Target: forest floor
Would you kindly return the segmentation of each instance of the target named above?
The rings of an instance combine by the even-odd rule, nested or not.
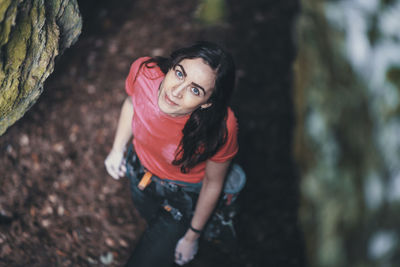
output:
[[[44,92],[32,109],[0,138],[0,266],[123,266],[145,226],[131,200],[127,179],[116,181],[107,175],[103,162],[111,146],[121,105],[125,97],[124,82],[131,63],[140,56],[168,55],[173,49],[204,39],[221,42],[234,54],[238,69],[238,81],[232,104],[240,126],[238,161],[247,172],[248,182],[239,199],[241,210],[236,222],[239,243],[235,249],[229,249],[223,244],[202,242],[198,255],[188,266],[285,266],[304,266],[304,246],[297,218],[298,198],[298,178],[291,151],[294,120],[291,92],[292,76],[291,65],[295,55],[292,30],[293,22],[299,8],[297,1],[229,1],[230,16],[227,23],[213,27],[203,25],[195,20],[196,1],[157,0],[114,1],[89,1],[80,2],[84,23],[84,29],[79,41],[58,59],[55,71],[46,83]]]

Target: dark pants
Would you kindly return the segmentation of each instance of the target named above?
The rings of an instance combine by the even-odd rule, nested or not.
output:
[[[138,177],[130,176],[132,198],[135,206],[141,215],[146,220],[148,225],[126,265],[134,267],[155,267],[172,266],[174,262],[174,254],[176,245],[178,241],[187,231],[189,224],[197,198],[197,194],[183,191],[179,188],[173,191],[164,185],[154,181],[142,191],[137,187],[138,181]],[[182,215],[181,219],[174,218],[173,214],[163,208],[166,200],[168,205],[179,211]]]

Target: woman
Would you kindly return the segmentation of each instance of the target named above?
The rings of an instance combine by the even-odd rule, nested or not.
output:
[[[189,262],[197,252],[198,240],[218,201],[230,163],[238,150],[236,117],[227,105],[234,86],[235,68],[231,55],[215,44],[207,42],[198,42],[192,46],[174,51],[169,58],[140,58],[133,63],[126,81],[126,90],[129,96],[123,104],[112,149],[104,163],[109,174],[116,179],[125,175],[124,154],[126,145],[133,135],[134,156],[130,152],[127,159],[135,168],[134,175],[130,175],[131,181],[132,196],[135,206],[148,223],[147,228],[130,258],[126,266],[170,266],[175,262],[180,265]],[[148,175],[143,175],[144,171],[150,173],[151,180]]]

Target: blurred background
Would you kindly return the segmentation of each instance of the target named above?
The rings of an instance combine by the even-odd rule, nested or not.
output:
[[[296,154],[301,171],[301,194],[302,202],[300,213],[307,246],[307,254],[313,266],[400,266],[399,233],[400,169],[400,122],[399,117],[400,53],[400,1],[367,1],[349,0],[347,1],[302,1],[302,14],[296,25],[298,32],[298,57],[295,65],[296,73],[296,84],[295,89],[297,112]]]
[[[145,226],[132,204],[126,180],[115,181],[108,176],[103,166],[103,161],[111,147],[121,105],[125,97],[124,84],[131,63],[140,56],[167,55],[173,50],[199,40],[215,41],[225,46],[234,56],[237,67],[237,84],[231,106],[239,120],[239,153],[236,160],[246,172],[248,181],[238,200],[240,212],[235,221],[238,238],[237,245],[203,241],[198,256],[189,266],[297,266],[343,267],[400,266],[399,231],[400,170],[399,166],[400,150],[399,90],[400,82],[400,0],[344,0],[340,1],[292,0],[271,1],[207,0],[189,1],[167,0],[77,0],[83,25],[78,41],[57,58],[54,71],[46,81],[40,97],[30,110],[0,137],[0,266],[123,266]],[[19,0],[18,5],[20,13],[32,6],[52,7],[51,1]],[[3,61],[7,58],[7,43],[4,38],[0,40]],[[0,8],[0,14],[5,14],[0,29],[6,29],[7,13]],[[71,31],[67,30],[60,34],[60,40],[67,39]],[[3,0],[0,7],[6,6],[9,1]]]

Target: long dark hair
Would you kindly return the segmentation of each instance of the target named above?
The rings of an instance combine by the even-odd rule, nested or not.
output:
[[[227,131],[226,122],[228,103],[233,91],[235,78],[235,66],[232,56],[220,46],[211,42],[200,41],[189,47],[179,49],[173,52],[169,58],[159,57],[152,58],[142,63],[151,68],[157,65],[161,70],[165,74],[183,60],[188,59],[201,58],[215,71],[216,75],[215,85],[211,96],[207,102],[212,104],[204,109],[200,107],[192,112],[182,131],[183,135],[177,150],[172,164],[179,166],[180,164],[182,173],[187,173],[191,168],[213,156],[226,141],[227,137]]]

